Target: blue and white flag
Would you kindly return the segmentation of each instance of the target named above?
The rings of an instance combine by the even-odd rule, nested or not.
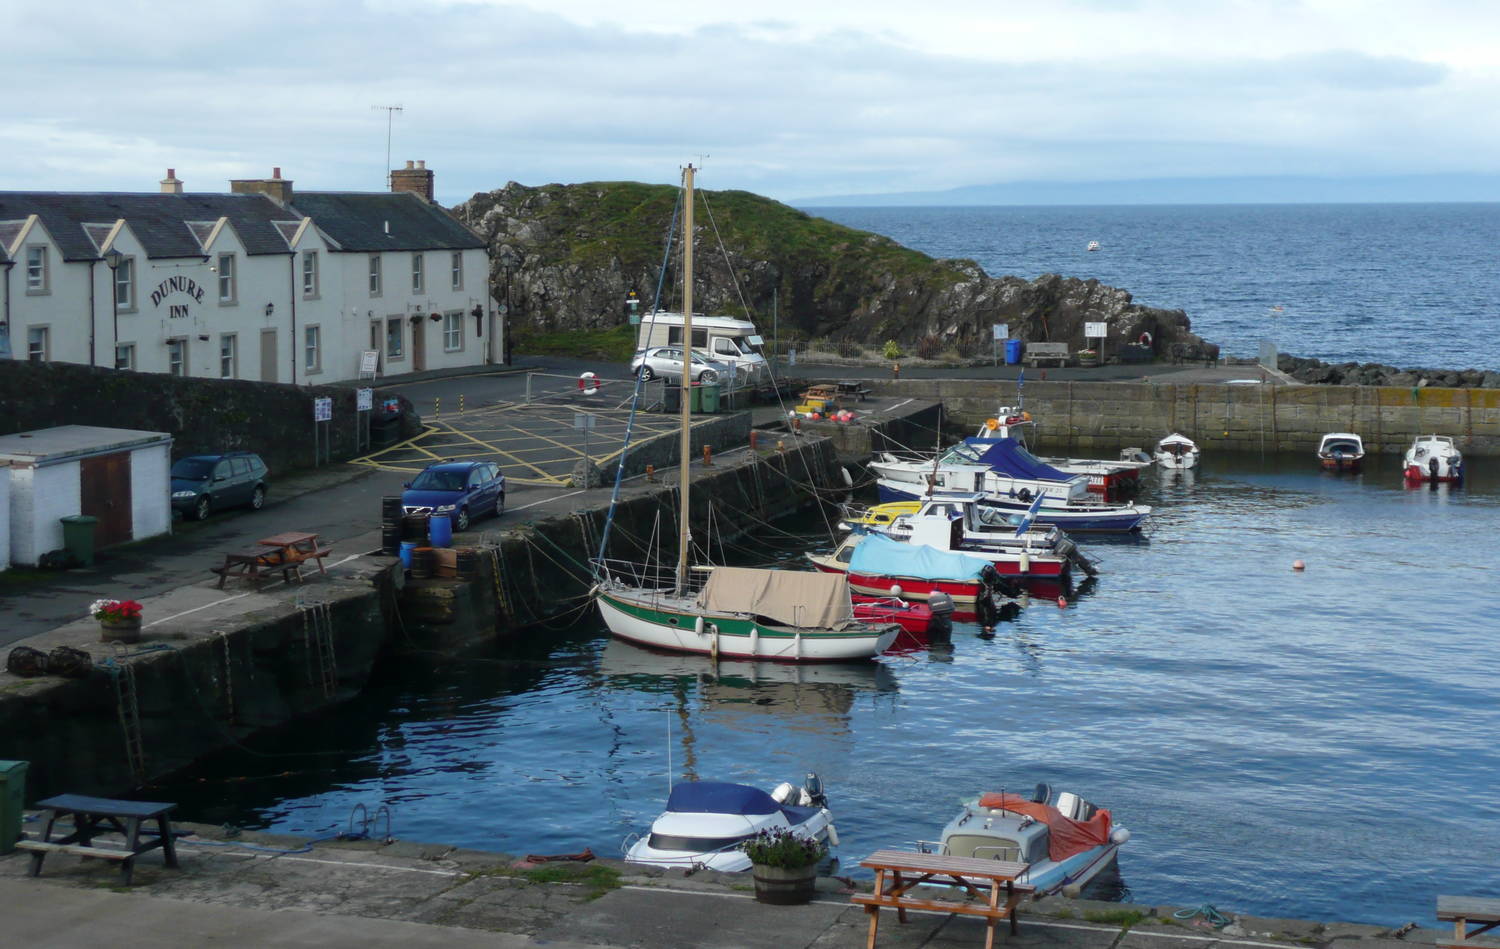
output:
[[[1022,536],[1029,530],[1037,517],[1045,496],[1044,492],[1039,491],[1037,495],[1033,500],[1025,515],[1021,519],[1016,530],[1016,536]]]

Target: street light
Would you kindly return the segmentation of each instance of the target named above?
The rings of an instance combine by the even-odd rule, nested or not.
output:
[[[510,354],[511,346],[510,313],[511,309],[511,274],[521,264],[521,257],[508,245],[504,245],[500,251],[499,258],[505,277],[504,292],[504,301],[502,305],[502,327],[501,340],[503,348],[501,354],[502,362],[508,366],[511,362]]]
[[[119,368],[118,311],[119,283],[118,270],[123,265],[129,265],[126,256],[116,249],[112,248],[103,254],[103,258],[111,272],[111,287],[110,292],[112,304],[113,344],[113,357],[112,362],[115,368]],[[91,365],[93,361],[91,352]],[[93,345],[91,339],[91,350]]]

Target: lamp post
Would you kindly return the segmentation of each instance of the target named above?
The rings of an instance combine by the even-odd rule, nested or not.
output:
[[[111,363],[115,368],[119,368],[118,311],[119,284],[118,271],[121,266],[127,263],[126,256],[116,249],[112,248],[103,255],[105,261],[111,272],[111,282],[110,293],[112,304],[113,348]]]
[[[501,309],[502,316],[501,343],[502,348],[501,361],[506,365],[510,365],[511,333],[510,325],[511,297],[511,281],[512,273],[521,263],[520,256],[507,244],[502,249],[499,256],[505,279]]]

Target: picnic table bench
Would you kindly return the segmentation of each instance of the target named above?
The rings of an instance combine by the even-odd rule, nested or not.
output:
[[[48,853],[67,853],[85,857],[120,861],[124,885],[130,885],[135,858],[153,849],[162,848],[166,866],[176,868],[178,864],[168,814],[176,805],[172,803],[117,800],[65,793],[38,802],[45,823],[40,840],[17,839],[15,847],[30,852],[29,876],[37,877]],[[94,836],[113,831],[125,837],[123,846],[102,846],[94,844]],[[55,840],[52,836],[56,822],[63,817],[71,817],[74,832]],[[155,830],[142,826],[147,821],[155,822]]]
[[[876,870],[874,893],[853,895],[852,902],[864,906],[870,920],[867,949],[875,949],[880,908],[895,908],[901,923],[906,923],[906,910],[911,909],[979,916],[986,918],[986,949],[993,949],[996,922],[1009,918],[1012,935],[1018,930],[1015,911],[1020,902],[1035,891],[1033,886],[1014,882],[1028,868],[1025,863],[890,850],[881,850],[869,855],[860,865]],[[965,890],[975,901],[914,896],[910,892],[915,886],[935,882]]]
[[[1044,361],[1055,361],[1060,368],[1067,365],[1070,359],[1068,344],[1064,342],[1034,342],[1026,344],[1024,357],[1027,362],[1034,367],[1038,366]]]
[[[1476,946],[1496,945],[1488,940],[1475,942],[1473,938],[1500,926],[1500,899],[1489,898],[1438,895],[1436,919],[1454,922],[1454,937],[1452,942],[1437,943],[1437,949],[1469,949]],[[1470,929],[1471,924],[1478,928]]]
[[[317,534],[298,532],[283,532],[258,541],[264,549],[246,552],[231,552],[224,555],[224,564],[208,568],[219,576],[218,587],[222,589],[225,581],[230,576],[241,576],[256,580],[262,579],[279,570],[285,583],[293,578],[302,581],[301,567],[306,561],[315,560],[321,574],[327,574],[322,560],[332,552],[331,548],[319,545]]]
[[[864,401],[871,393],[871,389],[861,380],[841,380],[836,383],[837,395],[851,397],[858,401]]]

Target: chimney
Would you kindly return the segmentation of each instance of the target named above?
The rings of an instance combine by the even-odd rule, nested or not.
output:
[[[433,171],[426,169],[424,160],[420,160],[415,162],[408,160],[404,169],[393,170],[390,175],[392,192],[413,192],[429,202],[434,201]]]
[[[166,177],[160,181],[160,191],[164,194],[182,194],[184,189],[182,181],[176,178],[174,169],[167,169]]]
[[[279,205],[286,206],[291,203],[293,195],[293,181],[282,178],[280,167],[274,167],[271,179],[242,179],[230,181],[230,189],[232,194],[260,194],[268,197]]]

